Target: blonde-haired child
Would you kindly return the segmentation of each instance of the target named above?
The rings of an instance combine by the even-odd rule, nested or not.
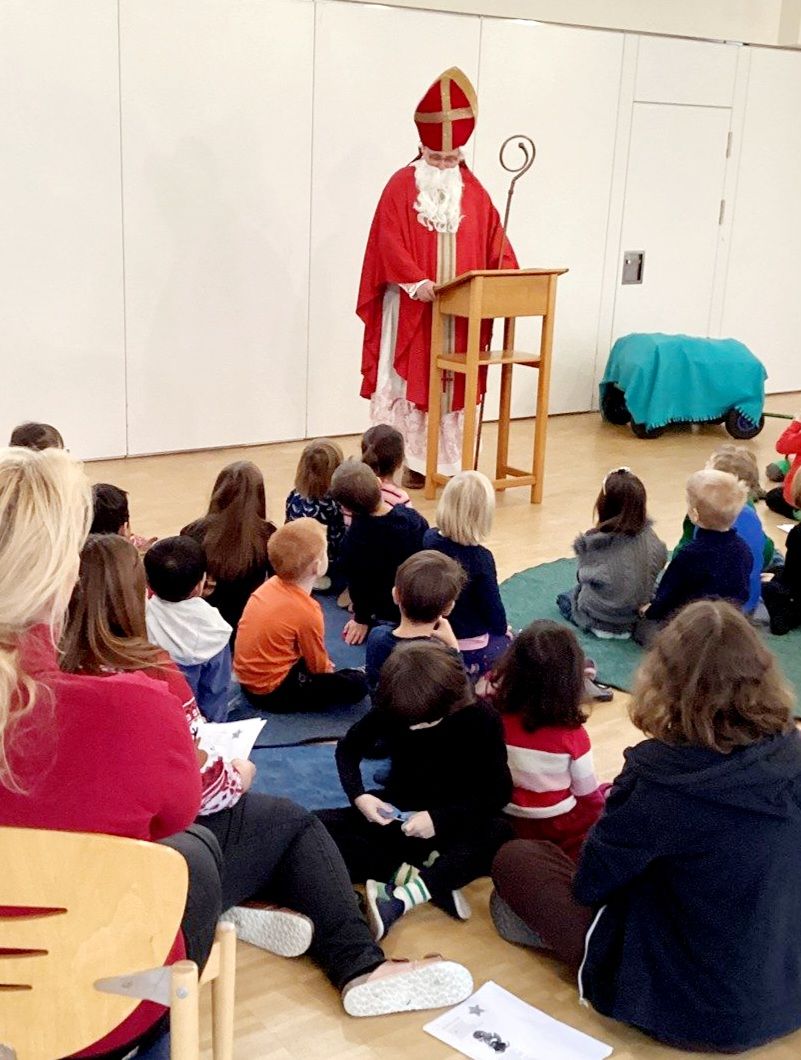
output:
[[[326,527],[329,570],[335,574],[346,527],[342,509],[330,494],[331,478],[344,459],[341,447],[335,442],[328,439],[320,439],[308,443],[303,449],[296,472],[294,487],[286,499],[286,524],[301,518],[311,518]],[[326,576],[314,588],[329,589],[331,584],[331,578]]]
[[[765,532],[760,519],[754,507],[754,501],[761,496],[758,464],[752,451],[744,446],[725,444],[713,452],[706,464],[706,468],[729,473],[743,483],[748,491],[746,501],[732,527],[748,546],[752,554],[753,560],[749,585],[749,596],[744,607],[745,614],[752,615],[760,604],[761,592],[761,573],[772,563],[775,547],[773,541]],[[674,556],[694,538],[696,530],[688,514],[684,520],[682,537],[673,552]]]
[[[691,474],[686,483],[688,514],[696,528],[694,538],[671,559],[650,605],[642,610],[642,619],[635,631],[635,640],[648,646],[661,627],[685,605],[695,600],[707,598],[722,598],[743,609],[748,601],[750,588],[749,582],[753,561],[751,550],[734,529],[734,524],[746,501],[747,487],[732,474],[714,469],[706,469]]]
[[[458,598],[449,619],[459,644],[467,671],[473,681],[486,674],[509,645],[510,635],[504,606],[500,595],[494,556],[483,543],[491,532],[495,508],[495,494],[489,479],[479,471],[462,471],[449,480],[442,494],[436,513],[437,527],[428,530],[423,539],[423,548],[439,551],[460,563],[467,576],[467,583]]]

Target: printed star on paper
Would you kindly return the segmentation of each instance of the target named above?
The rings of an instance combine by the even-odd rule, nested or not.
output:
[[[484,1010],[477,1004],[469,1007],[469,1012],[471,1015],[480,1016],[483,1014]]]

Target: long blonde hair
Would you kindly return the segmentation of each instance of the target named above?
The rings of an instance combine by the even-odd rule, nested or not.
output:
[[[91,522],[91,490],[81,465],[63,451],[51,448],[40,452],[21,447],[0,449],[0,784],[19,793],[21,789],[11,773],[9,747],[15,726],[33,709],[37,695],[37,681],[21,667],[19,647],[22,637],[32,626],[42,623],[50,627],[54,641],[58,639],[79,569],[79,553]]]

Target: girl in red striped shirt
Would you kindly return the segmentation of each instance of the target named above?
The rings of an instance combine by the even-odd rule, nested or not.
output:
[[[603,811],[605,786],[599,787],[582,705],[584,694],[584,654],[572,630],[555,622],[539,620],[526,627],[513,642],[493,675],[493,699],[502,716],[509,763],[514,786],[511,802],[504,808],[519,838],[549,840],[563,849],[575,861],[587,833]]]

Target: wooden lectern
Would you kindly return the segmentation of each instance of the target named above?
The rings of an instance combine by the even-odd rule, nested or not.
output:
[[[501,365],[501,375],[495,489],[502,490],[516,486],[531,486],[531,503],[540,503],[542,498],[550,371],[557,279],[568,269],[523,269],[519,270],[485,270],[468,272],[439,287],[433,307],[425,496],[431,500],[447,479],[437,471],[443,373],[450,372],[465,375],[464,432],[462,450],[462,469],[473,468],[476,439],[476,408],[478,403],[479,367],[485,365]],[[514,364],[539,368],[532,468],[528,471],[509,466],[508,459],[512,374]],[[543,317],[539,354],[517,351],[514,346],[516,317]],[[444,317],[466,317],[468,321],[467,351],[443,353]],[[481,351],[480,335],[482,320],[504,318],[503,348],[498,351]]]

